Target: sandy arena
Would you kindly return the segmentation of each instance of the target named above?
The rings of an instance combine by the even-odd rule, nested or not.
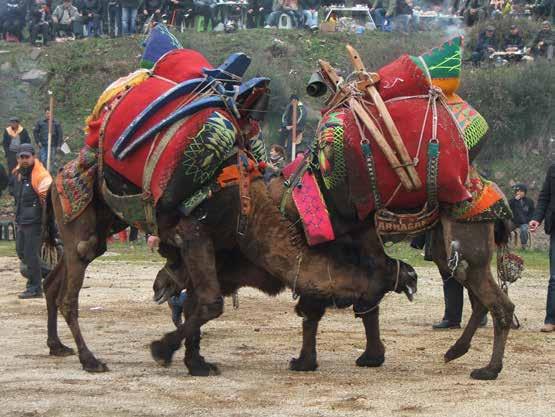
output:
[[[111,371],[103,374],[89,374],[83,371],[76,357],[50,358],[46,345],[45,300],[18,301],[17,294],[24,286],[16,258],[3,257],[0,262],[4,290],[0,296],[0,415],[24,417],[39,416],[133,416],[224,416],[228,417],[267,416],[504,416],[550,416],[555,408],[555,336],[537,332],[543,321],[547,280],[546,271],[527,271],[524,278],[510,289],[523,328],[510,334],[504,369],[497,381],[483,382],[470,379],[471,369],[486,365],[491,352],[492,334],[491,319],[487,328],[479,330],[469,354],[445,366],[442,356],[461,331],[431,331],[431,322],[441,318],[443,307],[440,277],[433,268],[417,268],[420,279],[416,301],[410,305],[404,296],[390,294],[382,305],[382,335],[387,348],[385,365],[378,369],[357,368],[353,362],[364,349],[363,324],[353,318],[351,310],[331,311],[323,320],[319,334],[319,371],[312,373],[294,373],[287,370],[288,360],[299,352],[301,341],[301,320],[293,312],[294,303],[289,292],[274,300],[248,288],[240,291],[240,309],[234,311],[228,299],[223,317],[204,326],[203,353],[206,358],[219,364],[223,373],[219,377],[191,378],[182,363],[183,349],[177,353],[170,368],[160,368],[150,357],[148,344],[173,327],[167,306],[158,306],[151,302],[151,285],[159,265],[116,262],[95,262],[89,270],[81,296],[80,311],[82,329],[91,350],[110,367]],[[68,328],[60,317],[60,332],[63,341],[74,347]],[[466,298],[465,319],[469,317]]]

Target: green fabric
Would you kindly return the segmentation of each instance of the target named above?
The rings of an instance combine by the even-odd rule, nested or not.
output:
[[[429,72],[431,78],[460,78],[462,61],[461,60],[461,47],[462,41],[461,37],[457,37],[444,43],[441,47],[433,49],[419,57],[413,56],[410,57],[416,65],[426,73]]]

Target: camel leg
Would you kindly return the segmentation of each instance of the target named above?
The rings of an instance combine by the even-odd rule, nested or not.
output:
[[[75,354],[74,350],[64,345],[59,338],[57,325],[58,309],[56,301],[60,291],[61,285],[66,276],[65,265],[61,260],[58,263],[45,280],[43,287],[45,292],[48,316],[48,334],[47,345],[52,356],[67,356]]]
[[[303,335],[302,347],[298,358],[292,358],[289,365],[290,370],[297,371],[314,371],[318,368],[316,346],[316,338],[319,322],[324,314],[326,309],[325,304],[320,300],[307,296],[301,296],[295,308],[296,313],[303,319],[302,325]]]
[[[356,311],[364,311],[363,306],[357,306],[355,311],[355,316],[361,318],[364,326],[366,338],[366,349],[356,361],[356,365],[360,367],[379,367],[385,362],[385,347],[380,337],[379,316],[379,306],[366,314],[357,315]]]
[[[215,251],[210,237],[203,229],[202,225],[191,220],[183,219],[176,228],[176,232],[179,237],[171,237],[181,248],[181,255],[190,280],[190,286],[195,292],[195,305],[191,308],[189,317],[177,330],[166,334],[162,339],[151,343],[151,353],[155,361],[164,366],[170,366],[174,352],[179,349],[182,340],[186,339],[185,347],[186,349],[184,363],[192,376],[206,376],[220,374],[217,366],[208,362],[200,355],[200,343],[199,338],[201,326],[207,322],[220,316],[223,312],[223,299],[218,281],[215,257]]]

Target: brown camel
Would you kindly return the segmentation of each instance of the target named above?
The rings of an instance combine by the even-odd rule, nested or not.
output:
[[[433,259],[439,269],[442,279],[456,279],[468,289],[473,309],[472,315],[463,333],[456,342],[446,353],[444,357],[446,362],[459,358],[469,350],[471,341],[485,312],[490,311],[494,324],[494,336],[493,351],[489,364],[482,368],[472,370],[471,378],[487,380],[495,379],[501,370],[505,346],[515,307],[493,278],[490,266],[496,247],[494,239],[494,223],[458,223],[452,220],[447,215],[442,215],[440,223],[433,230]],[[348,185],[344,183],[331,192],[322,185],[321,189],[330,212],[335,214],[332,218],[336,235],[340,236],[344,233],[357,233],[359,227],[370,219],[361,223],[356,216]],[[308,321],[303,322],[303,349],[300,358],[311,358],[301,369],[313,369],[315,365],[309,352],[315,352],[317,326],[326,309],[319,305],[306,302],[308,310],[312,305],[313,311]],[[381,341],[370,342],[370,339],[379,337],[379,308],[370,311],[364,322],[367,339],[367,346],[374,346],[376,351],[368,350],[364,353],[371,359],[383,357],[385,349]],[[275,203],[280,204],[286,191],[282,179],[274,179],[268,187]],[[287,216],[293,223],[298,223],[299,217],[293,202],[289,199],[285,205]],[[361,256],[367,256],[371,248],[376,254],[375,243],[362,240]],[[449,260],[455,252],[460,262],[453,272],[449,265]],[[319,183],[323,185],[320,170],[313,169]],[[368,366],[362,361],[356,361],[359,366]],[[507,240],[506,233],[502,232],[502,240]],[[375,236],[374,232],[367,236]]]
[[[256,179],[250,185],[251,210],[244,236],[237,235],[237,220],[239,216],[239,194],[236,186],[223,189],[200,206],[191,217],[181,218],[174,213],[157,213],[160,236],[163,243],[177,248],[195,294],[195,304],[189,308],[187,321],[175,331],[167,334],[160,340],[152,343],[151,352],[158,363],[169,364],[173,354],[180,346],[181,341],[185,339],[185,363],[191,375],[203,376],[218,373],[218,368],[204,360],[200,353],[200,326],[222,314],[223,306],[217,274],[216,255],[237,248],[247,260],[299,294],[338,300],[361,300],[366,303],[375,303],[389,290],[412,292],[406,288],[414,288],[416,276],[412,268],[389,259],[384,260],[381,267],[370,271],[366,264],[350,263],[338,258],[331,245],[315,249],[307,247],[296,229],[280,214],[261,179]],[[64,317],[76,342],[80,361],[85,370],[93,372],[107,371],[106,365],[97,359],[88,348],[81,333],[78,320],[78,298],[87,265],[106,250],[106,237],[124,226],[97,194],[80,217],[64,225],[60,198],[53,186],[50,200],[64,246],[64,255],[44,283],[48,313],[48,344],[51,355],[64,356],[72,353],[71,349],[63,345],[58,337],[56,324],[58,308]],[[227,262],[235,262],[228,256]]]

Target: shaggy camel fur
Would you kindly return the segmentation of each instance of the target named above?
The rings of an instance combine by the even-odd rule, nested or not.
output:
[[[188,320],[175,331],[167,334],[160,340],[152,343],[151,352],[158,363],[167,364],[185,338],[185,363],[191,375],[205,376],[219,373],[217,366],[204,360],[200,353],[200,327],[223,313],[222,291],[217,276],[216,256],[218,252],[238,248],[246,259],[298,293],[316,297],[355,300],[372,303],[387,291],[414,285],[415,275],[411,268],[392,261],[386,262],[384,270],[370,271],[365,264],[352,264],[336,258],[333,250],[326,246],[316,249],[308,248],[291,223],[284,219],[271,199],[262,180],[254,180],[249,189],[252,207],[244,236],[237,235],[237,220],[239,216],[239,194],[236,186],[224,189],[205,202],[190,218],[178,218],[175,213],[157,213],[161,242],[177,248],[195,292],[195,304],[189,307]],[[80,329],[78,319],[78,298],[87,265],[106,250],[105,241],[109,234],[123,226],[97,194],[92,203],[75,221],[63,224],[60,199],[54,187],[51,192],[51,202],[65,250],[61,259],[44,283],[48,313],[48,344],[51,354],[61,356],[71,354],[72,350],[61,343],[56,329],[57,309],[61,312],[70,328],[77,346],[80,362],[85,370],[93,372],[107,371],[106,365],[95,357],[86,344]]]

